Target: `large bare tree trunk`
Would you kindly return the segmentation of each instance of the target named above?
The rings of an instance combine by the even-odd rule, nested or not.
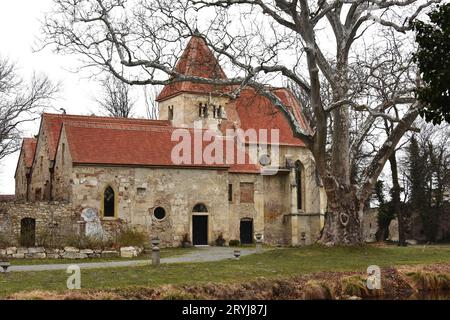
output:
[[[329,245],[335,245],[358,244],[362,242],[362,235],[360,225],[360,214],[362,207],[357,199],[355,191],[346,187],[327,192],[328,209],[324,229],[321,237],[320,242]]]

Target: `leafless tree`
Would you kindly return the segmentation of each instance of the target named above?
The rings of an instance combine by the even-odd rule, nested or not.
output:
[[[365,69],[361,76],[379,77],[376,73],[370,73],[370,67],[375,63],[381,67],[389,58],[380,56],[378,61],[371,61],[366,52],[376,52],[382,42],[376,32],[391,29],[402,35],[412,29],[411,22],[427,8],[441,0],[225,0],[83,0],[55,0],[55,9],[45,19],[43,44],[53,46],[61,52],[82,54],[86,65],[94,65],[107,71],[126,83],[136,85],[161,85],[181,81],[227,85],[232,88],[227,94],[233,98],[246,86],[251,86],[273,102],[289,121],[296,136],[303,139],[315,156],[316,166],[325,187],[328,199],[328,213],[321,241],[330,244],[357,243],[361,241],[361,217],[366,200],[370,197],[378,176],[400,140],[416,118],[420,107],[414,98],[411,87],[392,90],[388,96],[380,96],[375,88],[367,89],[361,88],[358,65]],[[193,35],[202,36],[221,61],[230,71],[228,79],[210,79],[180,74],[173,67],[186,39]],[[264,85],[275,79],[287,79],[299,87],[307,97],[315,120],[315,131],[313,135],[299,124],[292,112]],[[383,118],[395,125],[389,135],[380,135],[372,157],[355,182],[350,179],[353,160],[374,128]],[[352,135],[352,112],[358,112],[359,122],[358,131]],[[323,88],[330,88],[330,100],[322,100]],[[327,158],[327,145],[332,147]],[[392,109],[395,104],[399,112]]]
[[[97,102],[102,110],[109,116],[114,117],[127,118],[132,116],[132,112],[135,104],[135,100],[134,100],[130,91],[130,86],[124,83],[116,78],[112,76],[108,76],[101,81],[102,92],[100,97],[96,99]]]
[[[144,101],[146,112],[147,118],[150,119],[158,119],[159,115],[159,110],[158,105],[156,101],[156,98],[158,93],[158,89],[155,87],[144,86],[143,89]]]
[[[8,60],[0,58],[0,160],[9,155],[15,152],[20,148],[21,144],[22,125],[27,122],[32,121],[39,117],[43,109],[49,106],[51,101],[54,97],[58,90],[58,86],[54,84],[45,76],[33,75],[30,84],[21,79],[17,73],[15,65]]]

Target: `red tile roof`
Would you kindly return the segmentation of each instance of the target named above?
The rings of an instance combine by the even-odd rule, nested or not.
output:
[[[32,167],[34,157],[37,143],[37,139],[33,138],[24,138],[23,140],[22,149],[25,166],[28,168]]]
[[[211,79],[228,79],[211,50],[208,47],[205,41],[201,37],[193,36],[188,43],[181,57],[177,63],[175,69],[179,73],[185,75],[201,77]],[[156,101],[161,101],[180,93],[185,92],[204,94],[207,93],[222,93],[225,87],[206,84],[196,83],[184,81],[185,82],[177,82],[166,85],[156,99]]]
[[[126,128],[114,128],[90,124],[83,124],[67,123],[63,126],[67,136],[69,147],[73,162],[79,164],[133,165],[140,166],[166,166],[199,167],[226,168],[229,166],[223,163],[217,164],[208,164],[203,161],[199,163],[194,163],[194,157],[187,163],[175,163],[172,160],[172,151],[179,141],[171,141],[172,133],[178,128],[159,126],[137,126]],[[192,139],[191,144],[191,150],[195,150]],[[190,130],[192,137],[194,132]],[[204,147],[208,144],[204,142]]]
[[[268,129],[267,143],[271,143],[270,129],[279,129],[279,144],[284,145],[301,146],[305,146],[304,142],[298,138],[294,137],[292,129],[286,117],[273,105],[269,99],[263,96],[251,88],[245,88],[241,93],[239,97],[235,100],[231,101],[228,107],[237,111],[240,122],[240,128],[244,130],[253,129],[257,131],[261,129]],[[311,132],[311,129],[301,113],[300,105],[290,91],[286,89],[272,89],[275,94],[280,98],[285,105],[293,110],[294,114],[301,125],[307,130]],[[258,142],[266,142],[260,139]],[[254,141],[246,141],[249,142],[256,142]]]
[[[69,115],[67,114],[56,114],[44,113],[42,117],[42,125],[48,136],[49,157],[50,161],[55,159],[57,145],[59,138],[61,128],[63,123],[75,122],[94,123],[102,124],[111,127],[123,127],[139,125],[150,126],[166,126],[171,125],[169,121],[123,118],[118,118],[95,116]]]
[[[74,164],[132,165],[137,166],[201,167],[206,168],[227,169],[231,172],[240,173],[260,173],[259,165],[251,163],[247,152],[244,158],[244,163],[237,163],[237,144],[232,141],[233,158],[227,158],[227,148],[230,144],[226,143],[226,139],[221,140],[223,148],[223,156],[218,163],[208,163],[202,157],[200,163],[194,163],[194,153],[201,155],[205,152],[205,148],[209,145],[210,141],[203,141],[203,147],[200,151],[195,149],[193,139],[191,143],[192,157],[188,163],[177,163],[172,160],[172,152],[180,140],[172,141],[172,135],[176,129],[189,130],[192,139],[197,132],[191,129],[157,126],[135,126],[126,128],[108,127],[103,124],[69,122],[64,124],[64,129],[66,133],[70,152]]]

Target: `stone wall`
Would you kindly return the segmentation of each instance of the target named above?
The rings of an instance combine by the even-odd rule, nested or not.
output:
[[[378,229],[378,208],[369,208],[364,211],[363,216],[363,240],[366,242],[375,242],[376,240],[376,233]]]
[[[251,219],[253,222],[253,229],[255,233],[259,233],[264,232],[264,216],[263,199],[264,193],[262,176],[251,174],[238,174],[234,173],[229,175],[229,179],[228,183],[233,185],[232,189],[233,193],[232,200],[229,204],[229,240],[240,240],[240,223],[242,219]],[[248,195],[253,185],[253,196]],[[247,190],[241,190],[241,186],[247,186]]]
[[[136,257],[142,253],[143,248],[137,247],[123,247],[118,250],[114,250],[108,249],[109,250],[95,249],[81,249],[73,247],[65,247],[61,249],[38,247],[33,247],[29,248],[23,247],[8,247],[0,250],[0,258],[3,259],[82,259],[105,258],[115,258],[113,257],[131,258]]]
[[[21,219],[28,218],[34,219],[35,225],[36,245],[44,244],[47,241],[53,241],[57,243],[61,237],[76,232],[76,223],[79,219],[79,212],[73,209],[71,203],[55,202],[50,203],[44,202],[29,203],[11,202],[0,203],[0,234],[3,240],[18,245],[21,233]]]
[[[28,187],[27,180],[26,171],[27,169],[25,165],[24,156],[24,154],[23,149],[19,156],[18,163],[15,175],[15,193],[16,199],[21,200],[26,200],[27,192],[27,185]]]
[[[72,183],[73,205],[79,212],[88,207],[97,212],[103,224],[119,220],[147,233],[152,237],[158,236],[161,240],[161,246],[179,246],[186,233],[192,241],[192,211],[195,205],[201,203],[205,205],[208,211],[204,214],[209,216],[208,242],[213,243],[221,233],[225,239],[229,240],[229,222],[227,193],[228,181],[228,173],[224,170],[207,170],[164,168],[105,167],[83,166],[75,166],[73,170]],[[117,212],[114,218],[104,217],[102,206],[104,189],[110,185],[115,191],[117,198]],[[154,210],[158,207],[164,208],[166,214],[163,219],[157,219],[154,214]]]
[[[51,167],[49,156],[49,150],[48,139],[46,131],[41,128],[38,137],[36,148],[35,155],[32,167],[30,190],[30,200],[35,201],[48,200],[50,197],[50,180],[51,180],[49,168]]]

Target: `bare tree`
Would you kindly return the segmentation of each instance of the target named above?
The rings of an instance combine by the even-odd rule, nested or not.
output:
[[[32,121],[39,117],[43,109],[49,106],[51,101],[54,97],[58,90],[58,86],[53,84],[47,77],[43,76],[34,75],[28,85],[17,75],[15,65],[6,59],[0,59],[0,160],[9,155],[15,152],[20,148],[21,144],[22,125],[27,122]]]
[[[156,98],[158,93],[158,89],[155,87],[144,86],[143,88],[144,102],[146,110],[146,114],[148,119],[154,119],[154,120],[158,119],[159,115],[159,110],[158,105],[156,101]]]
[[[109,116],[114,117],[127,118],[131,116],[135,101],[132,96],[130,90],[130,86],[126,84],[114,77],[109,76],[104,79],[101,82],[102,93],[100,98],[97,98],[96,100],[102,110]]]
[[[226,94],[235,98],[245,86],[251,86],[273,102],[289,121],[296,136],[303,139],[315,156],[316,166],[324,184],[328,200],[328,213],[321,241],[330,244],[357,243],[362,241],[360,218],[366,201],[370,196],[378,177],[397,144],[416,118],[421,106],[416,102],[412,93],[414,87],[402,88],[396,86],[388,96],[379,96],[376,89],[363,90],[360,82],[352,81],[358,78],[357,62],[366,61],[364,76],[375,78],[380,76],[370,72],[372,61],[365,59],[367,50],[375,53],[380,43],[377,31],[391,29],[403,34],[412,29],[412,22],[422,11],[440,0],[273,0],[138,0],[131,2],[123,0],[55,0],[55,10],[48,15],[44,24],[44,45],[52,45],[61,52],[82,54],[87,65],[94,65],[111,73],[125,83],[136,85],[164,85],[175,82],[188,81],[228,86],[232,89]],[[193,35],[201,36],[217,54],[219,58],[234,74],[227,79],[212,79],[180,74],[173,67],[186,38]],[[264,85],[275,77],[287,79],[299,87],[308,98],[315,122],[315,131],[313,135],[299,124],[291,110]],[[389,135],[380,135],[372,157],[355,182],[351,181],[352,160],[381,118],[395,124]],[[352,135],[352,112],[359,112],[359,130]],[[330,99],[325,101],[321,94],[326,86],[330,91]],[[383,57],[379,56],[378,66],[383,66]],[[327,145],[331,145],[330,157],[327,157]],[[395,104],[400,112],[391,109]]]

